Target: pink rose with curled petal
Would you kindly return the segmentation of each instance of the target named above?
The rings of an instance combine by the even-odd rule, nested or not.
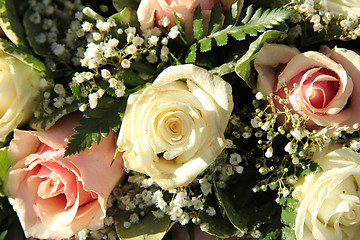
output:
[[[266,44],[255,56],[254,66],[258,73],[258,90],[266,95],[275,94],[285,100],[284,83],[291,92],[289,96],[289,107],[301,114],[305,114],[311,119],[307,123],[307,127],[316,129],[326,127],[329,135],[341,131],[351,132],[355,131],[354,124],[360,122],[360,56],[354,52],[346,49],[336,47],[332,49],[324,46],[320,49],[320,52],[310,51],[302,53],[296,49],[288,46],[276,44]],[[280,109],[283,109],[281,105],[275,101],[275,105]]]
[[[57,239],[68,238],[85,228],[95,230],[103,226],[106,213],[106,203],[113,189],[125,175],[120,155],[112,162],[116,147],[115,134],[111,133],[98,144],[75,155],[64,157],[65,148],[68,142],[70,135],[74,133],[73,129],[77,124],[82,115],[72,114],[62,118],[52,127],[46,131],[29,131],[15,130],[14,137],[10,144],[8,151],[12,164],[5,182],[5,192],[18,215],[26,236],[44,239]]]
[[[174,14],[177,15],[184,29],[187,36],[192,32],[193,15],[196,8],[200,5],[202,10],[202,15],[205,22],[208,22],[210,18],[210,11],[214,5],[218,0],[141,0],[140,4],[137,11],[137,15],[141,26],[141,30],[144,31],[151,29],[155,26],[163,26],[159,22],[163,17],[167,17],[170,21],[170,25],[167,27],[171,27],[175,25],[174,18]],[[223,12],[228,10],[237,0],[220,0]],[[241,10],[244,1],[239,1],[239,6]]]

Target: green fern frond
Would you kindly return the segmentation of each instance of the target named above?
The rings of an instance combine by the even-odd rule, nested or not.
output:
[[[198,40],[190,46],[190,51],[189,51],[185,61],[188,63],[194,63],[196,59],[196,51],[197,47],[193,45],[200,45],[200,52],[206,52],[212,50],[212,43],[214,38],[217,46],[225,46],[228,42],[228,34],[234,38],[239,41],[244,40],[246,35],[253,36],[258,36],[259,34],[271,29],[275,28],[275,26],[279,25],[285,22],[290,16],[294,14],[293,10],[282,9],[280,8],[272,10],[268,9],[264,11],[260,8],[254,12],[253,7],[249,6],[246,11],[245,16],[242,20],[238,22],[239,25],[229,25],[225,28],[219,31],[212,32],[207,36]],[[215,9],[211,10],[214,11]]]

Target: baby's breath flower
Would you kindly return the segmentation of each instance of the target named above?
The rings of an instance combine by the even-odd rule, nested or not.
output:
[[[176,25],[172,27],[169,32],[168,35],[169,38],[174,39],[178,36],[179,32],[178,28]]]
[[[130,68],[131,64],[130,60],[126,59],[123,59],[121,63],[121,66],[125,69]]]
[[[101,75],[104,79],[108,79],[111,78],[111,72],[110,71],[106,69],[102,69],[101,71]]]
[[[170,23],[170,19],[167,17],[166,16],[162,16],[160,20],[159,21],[159,25],[163,26],[165,29]]]

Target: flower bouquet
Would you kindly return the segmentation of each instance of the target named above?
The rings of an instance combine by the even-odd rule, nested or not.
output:
[[[0,0],[0,239],[107,239],[111,240],[212,239],[356,239],[360,236],[360,58],[357,52],[360,48],[360,2],[339,0],[96,0]]]

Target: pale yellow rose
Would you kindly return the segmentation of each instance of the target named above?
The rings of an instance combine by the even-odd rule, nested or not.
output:
[[[231,86],[221,78],[211,74],[204,69],[191,65],[179,65],[167,68],[159,75],[152,85],[148,86],[144,89],[129,96],[128,103],[123,120],[117,144],[120,150],[124,152],[123,157],[125,165],[128,169],[147,174],[163,188],[168,189],[186,185],[191,182],[216,159],[225,146],[224,132],[228,122],[233,106]]]
[[[360,154],[348,148],[340,148],[332,146],[326,151],[320,151],[314,154],[313,158],[322,168],[324,172],[310,174],[300,179],[293,193],[293,197],[299,201],[295,225],[295,232],[297,239],[338,240],[344,239],[349,240],[359,239],[360,233]]]
[[[36,105],[36,101],[40,93],[39,86],[40,84],[41,74],[16,58],[0,50],[0,142],[4,141],[7,135],[19,125],[27,121],[32,117],[34,108]]]
[[[323,7],[323,9],[332,13],[345,15],[343,16],[347,17],[351,16],[356,17],[360,17],[360,1],[358,0],[323,0],[319,2]]]

